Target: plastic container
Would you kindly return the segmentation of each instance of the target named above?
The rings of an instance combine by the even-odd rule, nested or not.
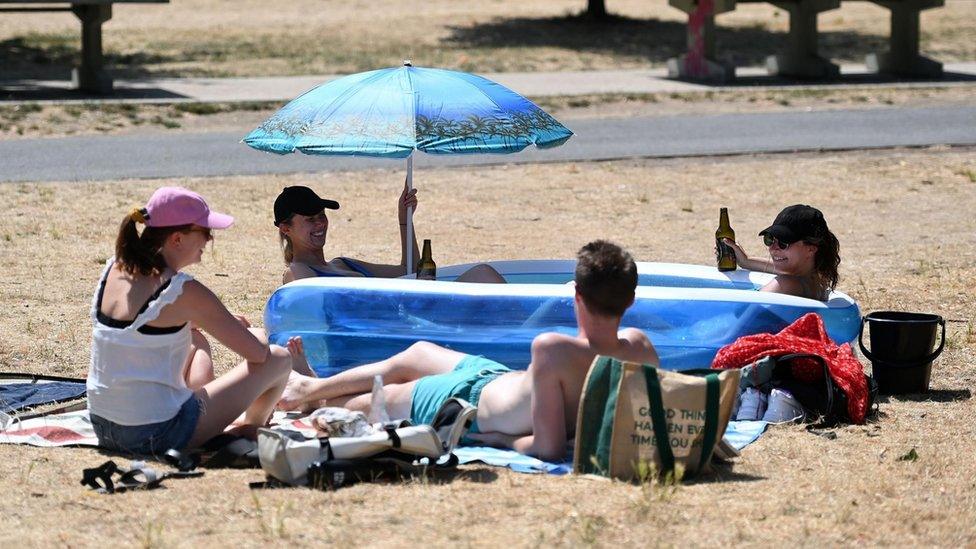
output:
[[[370,424],[383,423],[390,421],[386,406],[384,393],[382,376],[378,374],[374,376],[372,389],[370,411],[367,419]]]
[[[890,395],[927,392],[929,388],[932,362],[941,354],[945,343],[945,322],[941,315],[893,311],[880,311],[868,314],[862,320],[858,341],[862,354],[871,361],[873,375],[878,384],[879,394]],[[871,351],[863,343],[864,328],[869,327]],[[934,352],[937,330],[941,325],[941,340]]]

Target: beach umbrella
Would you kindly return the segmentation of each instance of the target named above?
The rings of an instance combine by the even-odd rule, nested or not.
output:
[[[258,150],[279,154],[298,152],[315,155],[345,155],[407,159],[407,186],[412,189],[413,153],[417,151],[433,154],[516,153],[533,144],[540,148],[556,147],[566,141],[574,134],[550,115],[522,96],[497,83],[477,75],[451,70],[415,67],[406,61],[403,66],[349,75],[316,87],[288,103],[241,141]],[[407,242],[413,241],[412,210],[408,213]],[[408,246],[407,273],[413,272],[412,247]]]

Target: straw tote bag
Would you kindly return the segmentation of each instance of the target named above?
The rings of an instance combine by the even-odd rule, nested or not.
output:
[[[739,385],[740,371],[693,370],[678,372],[657,369],[652,366],[620,361],[609,357],[596,357],[585,381],[577,419],[574,465],[574,472],[596,474],[624,480],[644,480],[652,471],[661,474],[677,472],[678,477],[691,475],[707,468],[716,445],[721,439],[730,418]]]

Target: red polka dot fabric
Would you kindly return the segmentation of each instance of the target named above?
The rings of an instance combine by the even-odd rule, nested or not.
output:
[[[837,345],[828,337],[821,317],[815,313],[808,313],[777,334],[758,334],[745,336],[720,349],[713,361],[712,369],[740,368],[768,356],[779,356],[795,353],[807,353],[819,355],[825,359],[832,380],[848,397],[848,414],[853,423],[863,424],[866,416],[868,403],[868,383],[861,364],[854,355],[849,344]],[[822,379],[822,369],[814,360],[796,360],[792,372],[795,378],[803,381],[814,382]]]

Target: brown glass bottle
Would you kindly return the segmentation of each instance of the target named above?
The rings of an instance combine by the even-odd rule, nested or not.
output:
[[[436,280],[436,265],[432,258],[431,249],[431,239],[424,239],[423,249],[421,257],[416,268],[416,278],[424,280]]]
[[[730,225],[727,208],[724,207],[720,209],[720,219],[719,226],[715,233],[716,243],[717,266],[719,271],[734,271],[737,267],[736,258],[734,252],[731,247],[724,243],[722,239],[728,239],[735,242],[735,234]]]

